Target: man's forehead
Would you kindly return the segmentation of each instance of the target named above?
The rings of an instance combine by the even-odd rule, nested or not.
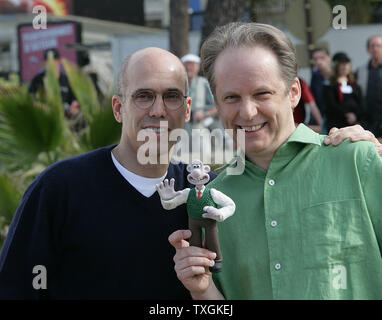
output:
[[[370,45],[373,44],[382,44],[382,37],[376,36],[377,37],[373,37],[370,41]]]
[[[329,57],[329,56],[326,52],[322,50],[319,50],[313,53],[313,57]]]
[[[227,74],[228,73],[238,78],[246,78],[250,75],[268,74],[270,70],[278,70],[279,66],[276,56],[272,53],[271,53],[269,49],[258,46],[257,47],[231,48],[222,52],[217,58],[216,67],[216,79],[220,78],[224,80]],[[241,60],[238,64],[233,62],[237,61],[237,56],[239,56]]]
[[[139,88],[149,88],[155,90],[161,90],[161,91],[175,88],[184,91],[186,74],[183,65],[175,59],[156,59],[152,57],[143,57],[140,59],[136,59],[132,60],[127,69],[125,75],[127,81],[127,85],[133,86],[135,90]]]
[[[150,58],[146,59],[140,59],[136,61],[131,61],[127,69],[127,73],[137,72],[144,73],[169,73],[177,75],[182,75],[182,67],[177,61],[166,59],[161,60],[157,60]]]

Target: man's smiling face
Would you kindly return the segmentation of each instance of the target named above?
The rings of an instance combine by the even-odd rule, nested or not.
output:
[[[270,50],[263,47],[256,47],[248,47],[228,48],[218,55],[215,65],[216,89],[216,102],[221,119],[225,128],[234,130],[245,129],[245,151],[248,157],[272,157],[277,150],[289,137],[295,129],[293,117],[293,108],[298,104],[301,89],[297,77],[288,91],[281,75],[279,64],[276,57]]]

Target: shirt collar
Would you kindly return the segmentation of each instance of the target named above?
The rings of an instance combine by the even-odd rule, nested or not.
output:
[[[287,142],[287,144],[293,142],[297,142],[307,144],[315,144],[320,146],[322,144],[321,142],[320,135],[309,128],[303,124],[299,124],[295,131],[292,134],[289,138]]]
[[[298,126],[289,138],[286,143],[283,144],[276,153],[272,161],[273,163],[275,158],[290,158],[292,153],[293,154],[299,150],[301,145],[299,145],[300,143],[305,144],[314,144],[320,146],[322,145],[320,135],[301,123]],[[266,175],[266,171],[258,167],[253,163],[245,156],[245,166],[246,170],[250,169],[252,171],[258,176],[263,177]],[[234,160],[229,164],[224,167],[224,168],[230,165],[233,166],[236,162],[240,160],[241,157],[235,156]],[[294,144],[293,142],[297,142],[299,144]]]

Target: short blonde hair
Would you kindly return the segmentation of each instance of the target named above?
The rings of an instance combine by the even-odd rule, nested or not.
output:
[[[215,63],[218,56],[225,48],[251,47],[260,46],[271,50],[276,56],[280,66],[281,75],[288,91],[289,91],[297,75],[298,71],[296,53],[295,49],[290,39],[280,30],[270,25],[257,23],[235,22],[216,28],[203,44],[201,50],[201,59],[203,71],[209,82],[212,92],[216,94]]]

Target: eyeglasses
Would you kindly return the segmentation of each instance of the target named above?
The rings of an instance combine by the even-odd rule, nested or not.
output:
[[[147,109],[152,107],[156,101],[157,93],[151,90],[142,90],[135,93],[131,96],[135,105],[141,109]],[[176,110],[183,106],[186,98],[180,91],[171,90],[161,94],[163,102],[166,107],[171,110]]]

